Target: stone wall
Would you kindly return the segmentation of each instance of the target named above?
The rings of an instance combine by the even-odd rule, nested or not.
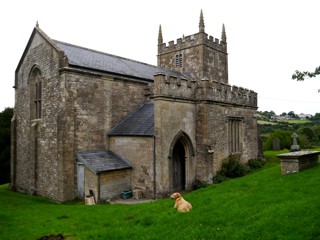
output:
[[[17,69],[15,83],[16,93],[14,114],[16,121],[16,147],[13,151],[16,158],[12,160],[15,171],[20,174],[13,174],[17,177],[14,181],[16,189],[33,194],[38,194],[50,197],[59,201],[63,199],[63,189],[61,185],[63,182],[63,175],[59,171],[62,167],[62,162],[59,162],[57,138],[57,114],[60,108],[59,62],[60,52],[53,48],[50,43],[38,33],[34,31],[33,40],[28,47]],[[43,102],[41,107],[47,111],[44,111],[41,119],[32,120],[30,112],[30,95],[29,78],[31,71],[35,68],[39,69],[41,74],[43,91],[42,96]]]
[[[108,101],[110,101],[111,105],[109,110],[111,114],[111,128],[115,126],[129,114],[141,106],[146,102],[145,92],[145,88],[148,86],[149,82],[139,81],[130,81],[130,79],[119,79],[115,78],[112,82],[108,82],[107,86],[105,88],[105,93],[109,95]]]
[[[110,149],[129,161],[132,166],[131,185],[132,189],[141,189],[144,196],[149,197],[154,197],[154,151],[153,153],[154,145],[154,141],[153,137],[149,137],[127,136],[129,137],[121,136],[117,137],[113,136],[110,139]]]
[[[197,147],[200,155],[197,163],[202,172],[201,176],[206,176],[208,179],[201,179],[209,182],[212,178],[221,167],[222,160],[228,157],[229,155],[234,153],[230,151],[229,140],[228,134],[230,130],[228,127],[228,123],[229,119],[237,118],[240,122],[240,133],[239,137],[240,147],[240,151],[235,153],[240,155],[242,161],[246,161],[252,158],[256,158],[258,155],[258,137],[257,122],[254,116],[255,109],[236,107],[226,106],[215,104],[206,104],[206,107],[203,111],[203,116],[199,115],[198,128],[204,131],[197,131]],[[209,119],[206,129],[201,123],[205,122],[205,119]],[[202,107],[198,105],[199,111]]]
[[[132,189],[131,184],[131,169],[127,169],[125,170],[121,170],[113,171],[102,173],[100,173],[100,187],[101,185],[100,193],[101,191],[100,199],[101,201],[105,201],[107,199],[121,198],[121,192],[124,191],[130,190]]]
[[[101,201],[105,201],[108,199],[116,199],[121,197],[121,191],[131,190],[131,169],[120,170],[114,171],[110,171],[97,174],[93,173],[92,171],[85,167],[85,195],[89,195],[91,190],[93,193],[96,201],[100,200]],[[100,188],[100,195],[99,192],[99,186]],[[98,182],[100,179],[100,185]]]

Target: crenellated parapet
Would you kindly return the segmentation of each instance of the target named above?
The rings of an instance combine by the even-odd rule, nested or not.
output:
[[[198,84],[196,96],[197,100],[205,100],[212,101],[229,104],[240,105],[244,106],[257,107],[257,93],[251,90],[242,87],[234,86],[216,81],[212,80],[202,79]]]
[[[162,73],[156,73],[154,76],[153,95],[155,98],[158,97],[163,97],[179,99],[192,100],[196,99],[195,98],[196,81],[187,79],[181,76],[174,75]]]
[[[198,33],[196,34],[190,35],[182,38],[178,38],[175,43],[174,41],[170,41],[168,44],[164,43],[160,43],[158,46],[158,54],[164,54],[174,52],[188,48],[203,44],[209,47],[223,52],[227,52],[227,46],[226,42],[222,41],[221,41],[217,38],[212,37],[214,36],[208,36],[208,34],[204,33]]]
[[[257,107],[257,93],[251,90],[245,88],[227,84],[213,80],[203,79],[199,81],[191,80],[185,78],[181,76],[171,74],[159,73],[154,74],[153,97],[162,97],[178,99],[183,99],[193,101],[210,101],[219,103],[224,104],[241,105],[242,106]]]

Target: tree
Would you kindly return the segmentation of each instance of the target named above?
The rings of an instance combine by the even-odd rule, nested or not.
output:
[[[295,80],[300,81],[304,81],[306,77],[307,78],[311,78],[315,77],[320,74],[320,66],[318,67],[314,70],[314,72],[303,71],[303,72],[296,70],[294,74],[292,75],[292,79]]]
[[[13,109],[11,108],[7,108],[2,112],[0,112],[0,184],[6,183],[10,182],[10,147],[11,129],[10,124],[11,126],[11,120],[13,116]]]
[[[292,79],[295,80],[299,81],[303,81],[307,78],[312,78],[318,76],[316,75],[320,75],[320,66],[318,67],[313,71],[315,72],[301,71],[296,70],[294,74],[292,75]],[[320,89],[318,89],[318,92],[320,92]]]
[[[309,142],[318,142],[319,140],[317,135],[313,130],[312,128],[308,127],[303,127],[299,129],[298,133],[300,134],[304,134],[307,138]]]
[[[274,111],[271,110],[270,112],[266,111],[262,112],[258,111],[259,116],[258,117],[259,120],[269,121],[276,115]]]
[[[320,113],[316,113],[312,118],[312,120],[317,121],[319,121],[320,119]]]
[[[273,139],[278,138],[280,141],[280,149],[290,149],[290,148],[292,144],[292,138],[291,136],[293,132],[291,131],[287,131],[279,130],[280,129],[276,130],[271,133],[270,134],[264,146],[264,150],[272,150],[273,148]]]
[[[294,111],[290,111],[289,113],[288,111],[288,116],[290,116],[292,118],[296,118],[296,113],[295,115]]]

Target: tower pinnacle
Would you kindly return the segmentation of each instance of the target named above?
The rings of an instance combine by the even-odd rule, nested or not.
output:
[[[227,42],[226,36],[225,25],[223,24],[222,28],[221,41],[225,43]]]
[[[201,9],[200,15],[199,30],[199,32],[203,32],[204,33],[205,32],[205,28],[203,16],[203,12]]]
[[[36,23],[36,27],[40,27],[39,26],[38,20]]]
[[[163,43],[162,30],[161,25],[159,26],[158,41],[158,45],[159,45]]]

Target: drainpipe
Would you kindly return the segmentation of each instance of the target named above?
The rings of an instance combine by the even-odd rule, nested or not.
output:
[[[100,203],[100,184],[101,186],[100,181],[100,173],[98,173],[98,183],[97,184],[98,192],[97,196],[98,194],[97,199],[97,203]]]
[[[156,198],[156,138],[157,137],[153,136],[153,184],[154,198]]]

